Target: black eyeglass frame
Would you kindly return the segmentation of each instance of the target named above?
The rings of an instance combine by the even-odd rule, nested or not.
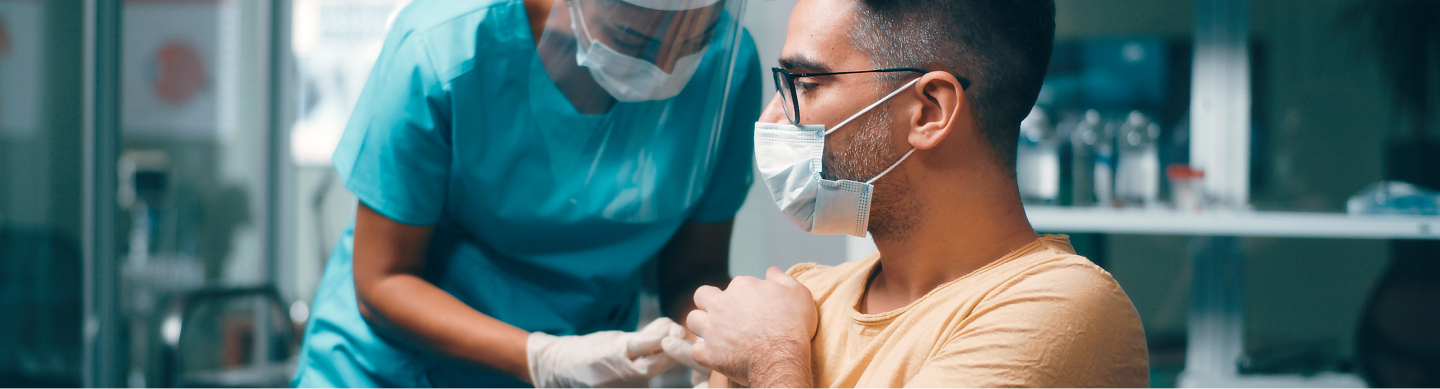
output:
[[[895,72],[913,72],[923,74],[929,73],[931,71],[917,68],[892,68],[857,71],[812,73],[793,73],[779,67],[772,67],[772,75],[777,92],[782,96],[782,103],[790,107],[785,112],[792,124],[799,124],[799,110],[798,97],[795,86],[795,79],[801,77],[814,77],[838,75],[870,73]],[[968,89],[971,83],[966,77],[956,76],[961,85],[962,89]],[[788,100],[785,92],[788,87]]]

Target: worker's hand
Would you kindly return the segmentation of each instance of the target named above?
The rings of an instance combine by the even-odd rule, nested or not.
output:
[[[748,277],[736,277],[724,291],[707,285],[699,288],[694,296],[697,310],[690,312],[686,325],[702,339],[694,344],[691,354],[699,365],[716,370],[738,383],[752,387],[811,386],[810,365],[811,340],[816,330],[817,311],[810,291],[796,280],[773,266],[764,280]]]
[[[712,371],[708,368],[702,366],[695,362],[692,355],[693,343],[687,340],[687,338],[693,338],[692,334],[687,331],[682,327],[678,327],[671,330],[671,334],[662,340],[662,346],[665,352],[681,364],[686,366],[692,369],[691,378],[691,386],[698,388],[703,387],[702,385],[707,384]]]
[[[647,387],[649,379],[662,373],[674,366],[677,362],[662,350],[661,341],[671,334],[672,329],[680,329],[683,333],[683,328],[668,318],[658,318],[637,332],[605,331],[586,335],[554,336],[539,332],[530,334],[527,344],[527,355],[532,383],[537,387]]]
[[[685,328],[682,327],[677,330],[671,330],[670,335],[660,341],[660,345],[670,357],[674,357],[675,361],[705,376],[710,376],[710,367],[702,366],[690,355],[695,346],[685,339]]]

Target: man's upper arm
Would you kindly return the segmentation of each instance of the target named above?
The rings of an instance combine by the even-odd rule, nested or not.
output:
[[[951,336],[906,385],[918,387],[1005,387],[1014,386],[1037,387],[1125,387],[1148,386],[1148,359],[1142,327],[1130,301],[1109,276],[1097,269],[1065,268],[1034,275],[1023,281],[1013,284],[975,308],[972,320]]]

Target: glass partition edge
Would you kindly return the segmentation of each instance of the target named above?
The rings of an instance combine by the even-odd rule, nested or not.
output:
[[[121,360],[118,303],[117,245],[115,227],[117,221],[115,204],[105,200],[113,198],[117,189],[116,163],[119,141],[119,110],[120,0],[89,0],[85,2],[84,129],[83,249],[84,298],[83,303],[83,384],[88,387],[122,387],[118,365]]]

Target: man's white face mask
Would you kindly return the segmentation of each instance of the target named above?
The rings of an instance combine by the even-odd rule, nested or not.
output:
[[[697,70],[709,46],[702,47],[699,51],[679,58],[670,72],[666,72],[651,62],[620,53],[594,39],[589,31],[577,0],[567,1],[571,14],[571,28],[576,31],[577,46],[576,57],[577,64],[588,69],[598,84],[617,100],[624,102],[633,102],[663,100],[669,99],[679,94]],[[579,41],[582,35],[589,44]]]
[[[758,167],[775,203],[790,221],[805,231],[815,234],[848,234],[863,238],[867,232],[873,183],[905,160],[916,149],[912,148],[893,164],[874,177],[864,182],[845,180],[829,180],[822,178],[822,160],[824,153],[824,137],[833,132],[918,82],[917,78],[843,121],[833,129],[825,130],[825,125],[796,125],[785,123],[755,123],[755,154]]]

